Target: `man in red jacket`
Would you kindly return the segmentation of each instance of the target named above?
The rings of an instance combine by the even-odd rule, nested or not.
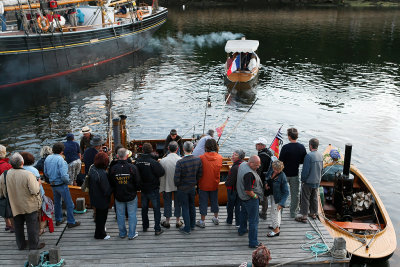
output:
[[[199,207],[201,216],[201,220],[196,222],[196,226],[201,228],[205,228],[205,219],[207,212],[208,200],[210,200],[211,206],[211,210],[214,214],[212,220],[215,225],[219,224],[218,214],[219,210],[218,203],[218,187],[220,180],[220,171],[222,167],[222,156],[218,152],[218,147],[215,139],[208,139],[205,144],[205,153],[199,157],[202,160],[203,172],[202,176],[199,181],[198,185],[199,189]]]

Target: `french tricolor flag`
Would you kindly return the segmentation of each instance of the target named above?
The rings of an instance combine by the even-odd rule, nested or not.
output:
[[[228,76],[232,73],[236,71],[236,70],[240,68],[240,54],[235,57],[237,58],[235,58],[227,72],[227,76]]]

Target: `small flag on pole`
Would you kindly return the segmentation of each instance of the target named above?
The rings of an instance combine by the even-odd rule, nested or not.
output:
[[[236,71],[236,70],[240,68],[240,54],[238,54],[233,61],[227,72],[227,76],[228,76],[232,73]]]
[[[280,147],[283,143],[282,135],[280,129],[281,131],[282,126],[281,126],[278,131],[278,132],[275,137],[270,147],[274,152],[274,157],[275,155],[278,159],[279,157]]]
[[[222,134],[227,123],[228,123],[229,118],[229,116],[226,120],[220,127],[216,128],[216,130],[219,138],[220,137],[221,137]]]

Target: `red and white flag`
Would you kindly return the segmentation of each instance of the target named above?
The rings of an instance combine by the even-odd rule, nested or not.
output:
[[[222,134],[227,123],[228,123],[229,118],[229,116],[226,120],[220,127],[216,128],[216,130],[219,138],[220,137],[221,137]]]
[[[240,54],[236,56],[227,72],[227,76],[228,76],[232,73],[236,71],[236,70],[240,68]]]

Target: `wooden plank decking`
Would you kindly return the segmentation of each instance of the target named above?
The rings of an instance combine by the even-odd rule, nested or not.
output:
[[[106,225],[107,233],[112,236],[110,240],[97,240],[93,238],[95,226],[92,217],[91,209],[86,214],[76,215],[76,219],[81,221],[82,225],[76,228],[66,230],[59,244],[62,258],[64,258],[67,266],[208,266],[237,266],[246,261],[251,261],[251,254],[253,249],[248,248],[248,235],[238,236],[236,227],[225,224],[226,214],[226,207],[220,207],[220,225],[216,226],[211,222],[211,214],[207,216],[205,229],[196,228],[191,235],[184,235],[178,232],[174,223],[160,236],[154,236],[152,211],[149,211],[150,227],[148,232],[143,232],[140,211],[138,209],[138,221],[137,230],[140,234],[135,240],[122,239],[118,238],[118,229],[114,212],[110,211]],[[270,220],[265,221],[260,220],[258,236],[260,242],[264,243],[271,251],[272,259],[270,265],[303,259],[311,256],[310,252],[303,251],[300,246],[309,241],[305,236],[305,232],[313,230],[310,224],[299,223],[290,218],[288,209],[284,209],[280,236],[273,238],[266,237]],[[4,231],[5,222],[1,219],[0,228],[0,266],[22,266],[27,259],[28,251],[19,251],[16,246],[15,235]],[[303,266],[310,263],[316,266],[348,266],[348,260],[334,261],[329,255],[324,257],[312,258],[285,266]],[[55,232],[51,234],[46,232],[41,238],[46,244],[45,251],[55,245],[65,225],[55,227]],[[318,220],[318,225],[329,245],[334,241]],[[198,211],[195,217],[199,218]]]

